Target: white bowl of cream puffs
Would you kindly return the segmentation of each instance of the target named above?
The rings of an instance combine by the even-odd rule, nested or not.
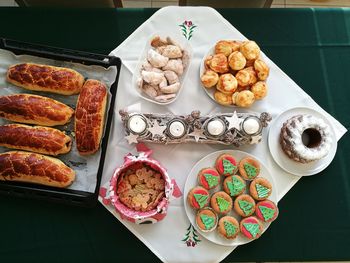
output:
[[[262,54],[258,45],[253,41],[249,40],[245,41],[225,40],[219,40],[204,58],[200,68],[200,78],[202,85],[209,96],[218,103],[225,106],[250,107],[255,101],[263,99],[267,94],[268,89],[266,82],[269,75],[269,67],[262,58]]]
[[[181,92],[183,83],[187,74],[192,54],[192,50],[189,44],[181,39],[162,33],[157,33],[150,38],[146,45],[133,77],[133,85],[141,97],[147,100],[160,105],[166,105],[175,101]]]

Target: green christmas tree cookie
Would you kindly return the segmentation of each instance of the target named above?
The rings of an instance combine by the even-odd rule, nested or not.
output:
[[[219,179],[218,176],[215,176],[211,174],[208,174],[204,173],[205,180],[206,180],[209,186],[209,188],[213,188],[213,187],[217,186],[219,181],[217,180]]]
[[[219,207],[220,212],[226,211],[229,207],[229,202],[223,198],[219,196],[216,199],[217,203]]]
[[[257,176],[258,170],[258,169],[249,163],[244,163],[244,169],[246,172],[249,178],[253,178]]]
[[[255,239],[256,237],[260,232],[259,224],[255,223],[243,223],[243,225],[251,235],[252,235]]]
[[[237,231],[237,227],[235,225],[228,221],[224,221],[224,228],[226,232],[227,237],[230,237],[235,235]]]
[[[234,171],[236,168],[236,166],[234,165],[228,160],[224,158],[223,157],[222,163],[223,161],[224,174],[228,174],[232,175]]]
[[[254,207],[253,208],[253,204],[247,201],[243,200],[239,200],[238,202],[239,206],[243,211],[245,215],[247,215],[251,214]]]
[[[245,184],[240,180],[233,176],[232,181],[227,181],[227,186],[230,192],[231,197],[232,196],[235,196],[240,193],[245,188]]]
[[[276,210],[263,206],[258,206],[259,209],[263,216],[266,222],[267,221],[268,221],[274,217],[275,211]]]
[[[256,182],[255,187],[259,198],[264,198],[268,197],[270,190],[270,189],[264,186],[257,183]]]
[[[202,221],[204,225],[206,230],[208,230],[213,228],[215,224],[215,218],[204,214],[202,214],[200,215],[201,221]]]
[[[199,204],[200,208],[202,208],[207,204],[208,196],[209,195],[198,194],[194,194],[194,197],[198,204]]]

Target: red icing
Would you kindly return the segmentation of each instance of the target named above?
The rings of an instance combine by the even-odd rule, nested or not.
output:
[[[262,206],[273,209],[275,210],[275,212],[274,216],[271,221],[276,217],[276,207],[271,203],[266,201],[262,201],[258,203],[257,202],[256,209],[256,216],[260,219],[264,221],[265,221],[263,216],[259,208],[259,206]]]
[[[250,238],[253,238],[252,234],[244,227],[243,223],[251,223],[258,224],[258,220],[252,217],[251,217],[244,219],[244,221],[242,221],[243,228],[242,226],[241,231],[245,236],[246,236]]]
[[[199,209],[200,207],[200,206],[196,200],[194,196],[194,194],[197,194],[208,195],[208,192],[206,190],[202,189],[197,189],[193,191],[193,194],[191,200],[193,207]],[[209,201],[209,198],[208,199]]]
[[[178,198],[182,196],[182,193],[175,180],[173,179],[170,181],[172,182],[174,186],[173,195],[174,197]]]
[[[219,162],[217,162],[216,167],[219,173],[222,174],[224,173],[223,160],[224,159],[225,159],[229,161],[235,166],[237,166],[237,163],[235,159],[231,156],[227,155],[227,156],[225,155],[222,159],[221,157]],[[228,173],[227,175],[229,175]]]
[[[219,177],[219,175],[216,170],[210,169],[206,169],[201,171],[201,174],[199,178],[200,182],[204,188],[209,189],[210,189],[209,185],[205,178],[204,173]]]

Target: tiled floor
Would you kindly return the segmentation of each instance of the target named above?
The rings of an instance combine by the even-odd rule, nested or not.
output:
[[[274,0],[272,6],[272,7],[281,8],[308,7],[350,7],[350,0]],[[178,5],[178,1],[174,0],[123,0],[124,7],[162,7],[172,5]],[[0,6],[17,6],[14,0],[0,0]]]

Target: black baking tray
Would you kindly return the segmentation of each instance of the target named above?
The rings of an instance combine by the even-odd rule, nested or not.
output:
[[[96,205],[103,171],[105,157],[108,144],[109,134],[111,126],[116,96],[118,87],[118,83],[121,67],[121,61],[118,57],[92,53],[42,45],[17,41],[4,38],[0,38],[0,49],[8,50],[18,55],[30,55],[63,61],[74,62],[89,65],[95,65],[102,66],[106,68],[113,66],[117,67],[117,76],[110,88],[111,97],[110,106],[107,116],[104,136],[101,142],[101,157],[98,165],[97,182],[94,193],[68,189],[64,189],[46,186],[15,182],[4,181],[0,181],[0,194],[28,198],[32,198],[50,201],[84,207],[92,207]]]

